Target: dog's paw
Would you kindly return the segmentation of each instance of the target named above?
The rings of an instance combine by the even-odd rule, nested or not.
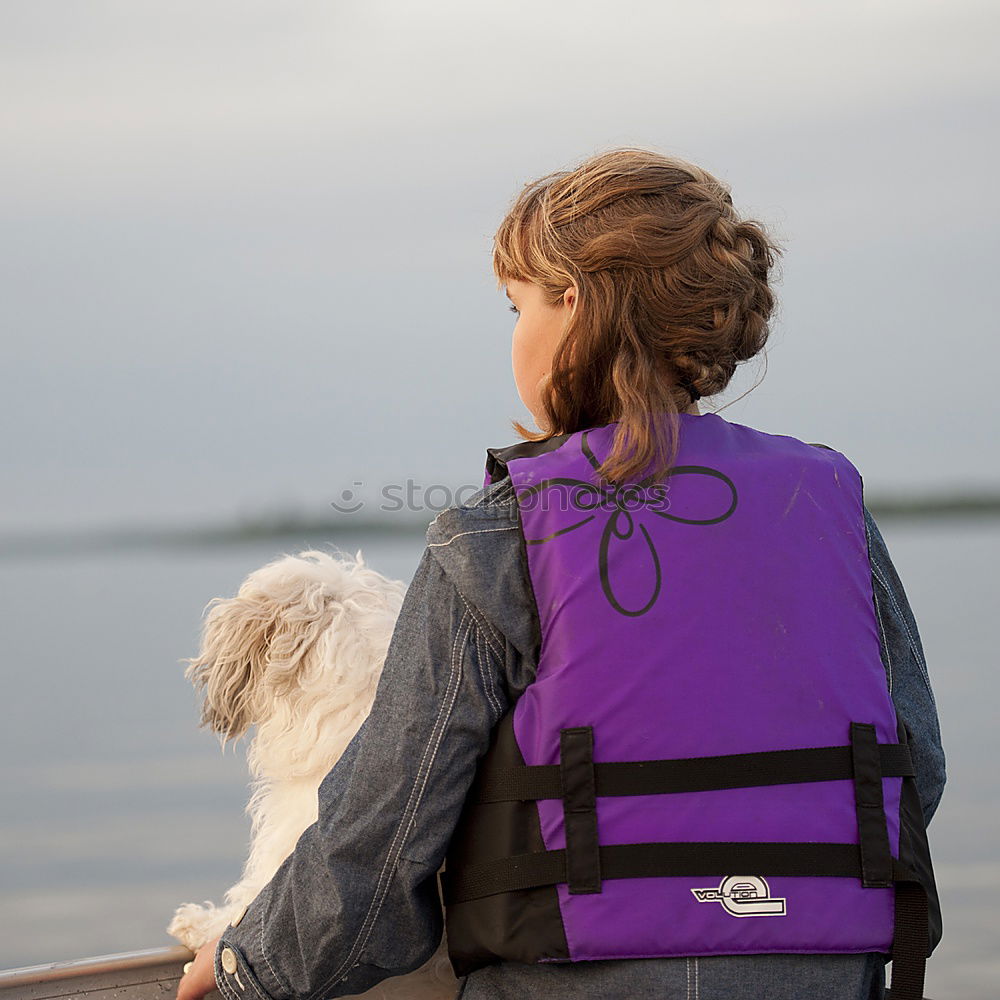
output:
[[[186,903],[178,906],[166,932],[195,952],[209,941],[219,936],[225,929],[229,922],[229,908],[220,908],[206,900],[204,905]]]

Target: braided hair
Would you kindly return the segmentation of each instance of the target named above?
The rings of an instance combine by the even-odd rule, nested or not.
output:
[[[741,218],[734,208],[729,188],[701,167],[649,150],[627,146],[592,156],[573,169],[550,173],[524,186],[494,236],[493,265],[499,287],[511,279],[539,284],[548,303],[556,306],[569,286],[577,287],[577,303],[553,358],[551,373],[541,390],[547,428],[539,434],[511,421],[518,435],[530,441],[613,422],[618,424],[609,454],[598,473],[609,481],[624,481],[652,469],[664,477],[675,459],[678,440],[677,414],[695,399],[720,393],[731,381],[738,365],[764,350],[775,300],[767,278],[781,250],[759,222]],[[673,418],[665,423],[652,417],[665,412]]]

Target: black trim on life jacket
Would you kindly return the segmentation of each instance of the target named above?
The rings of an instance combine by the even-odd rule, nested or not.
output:
[[[874,725],[852,722],[850,727],[855,799],[862,867],[862,882],[865,887],[887,888],[892,884],[892,861],[885,810],[879,749]]]
[[[737,868],[764,876],[857,877],[868,888],[894,888],[893,1000],[922,1000],[925,961],[935,945],[930,923],[931,899],[936,912],[936,890],[923,879],[930,859],[916,850],[901,802],[900,858],[891,856],[882,788],[883,777],[901,777],[910,809],[915,788],[906,728],[899,722],[899,744],[878,744],[874,725],[851,722],[849,746],[656,761],[594,764],[592,726],[560,730],[560,764],[554,766],[560,792],[553,794],[553,766],[502,766],[478,775],[467,801],[475,810],[538,798],[563,798],[567,848],[514,854],[482,853],[483,860],[452,866],[440,876],[445,909],[563,884],[572,892],[600,892],[602,879],[717,875]],[[787,783],[794,781],[853,779],[860,843],[668,842],[598,846],[595,799],[602,794],[660,794],[670,791],[710,790]],[[737,764],[748,757],[755,764],[745,774]],[[818,776],[810,779],[810,765]],[[909,867],[912,858],[920,870]]]
[[[859,845],[839,843],[767,842],[650,842],[599,847],[603,880],[657,877],[712,877],[737,868],[765,876],[862,878],[863,869]],[[567,850],[554,849],[500,858],[474,865],[450,876],[446,871],[442,878],[445,904],[460,903],[495,895],[543,886],[568,883]],[[912,880],[913,874],[893,858],[892,877],[901,881]]]
[[[738,868],[767,876],[819,876],[863,878],[862,854],[858,845],[833,843],[709,842],[705,843],[662,843],[611,845],[599,848],[602,879],[647,877],[698,876],[710,877]],[[918,877],[896,859],[891,859],[891,885],[895,885],[892,1000],[922,1000],[926,960],[931,951],[928,929],[928,896]],[[445,905],[449,906],[496,895],[569,882],[566,851],[561,849],[503,858],[465,869],[453,877],[441,876]]]
[[[593,757],[593,728],[587,727],[563,728],[560,732],[560,759],[559,770],[564,810],[564,823],[566,843],[566,880],[570,894],[601,893],[601,871],[598,839],[596,805],[596,787]]]
[[[682,759],[595,763],[596,796],[603,797],[706,791],[766,785],[853,779],[852,747],[848,746],[807,748]],[[559,764],[500,768],[488,762],[470,793],[479,803],[563,798]],[[906,744],[877,744],[880,770],[883,777],[902,777],[915,775],[909,748]]]
[[[569,432],[539,441],[522,441],[511,445],[500,447],[490,447],[486,449],[487,456],[486,460],[485,471],[491,482],[496,482],[507,475],[507,463],[517,458],[533,457],[556,450],[564,444],[574,432]]]
[[[761,865],[741,857],[745,868],[778,875],[833,875],[861,877],[866,887],[889,888],[904,870],[890,854],[882,788],[882,777],[912,777],[914,771],[907,743],[878,744],[873,725],[851,722],[851,743],[843,747],[809,748],[711,757],[593,764],[593,728],[561,729],[561,764],[491,768],[478,775],[467,801],[478,804],[562,797],[566,815],[594,814],[596,834],[596,797],[604,795],[639,795],[712,790],[851,778],[854,782],[860,844],[810,845],[810,851],[799,851],[797,856],[817,864],[815,871],[774,868],[790,862],[785,850],[791,846],[743,843],[686,845],[680,844],[617,845],[599,848],[603,878],[640,877],[636,865],[650,875],[706,875],[718,872],[702,867],[735,848],[752,848]],[[565,849],[497,858],[443,879],[450,887],[445,901],[460,901],[537,885],[556,874],[555,882],[569,882]],[[719,870],[732,868],[733,858],[720,862]]]
[[[943,936],[940,903],[930,855],[925,820],[915,776],[903,776],[900,796],[898,861],[914,875],[913,882],[895,882],[896,908],[896,933],[893,946],[893,1000],[905,997],[920,998],[923,985],[925,956],[930,956]],[[900,744],[912,743],[912,735],[903,717],[897,711],[897,739]],[[891,698],[891,672],[883,637],[879,641],[879,650]],[[868,562],[872,563],[871,540],[866,518],[864,527]],[[872,595],[875,602],[876,581],[873,570],[871,575]],[[864,479],[859,471],[862,488],[862,506],[864,510]]]
[[[569,956],[556,887],[544,886],[514,894],[496,895],[446,907],[445,916],[449,956],[456,975],[461,977],[484,965],[511,959],[532,963],[540,958],[567,961]],[[467,798],[447,850],[446,869],[456,872],[487,859],[511,853],[544,851],[545,847],[537,807],[533,802],[509,802],[481,805]],[[505,766],[523,766],[524,761],[513,732],[513,714],[509,711],[494,727],[487,759],[497,758]]]
[[[922,996],[926,956],[930,956],[942,937],[941,911],[930,855],[925,823],[915,778],[903,777],[899,815],[899,861],[913,876],[909,882],[895,882],[896,902],[896,932],[893,945],[892,1000],[915,1000]],[[897,717],[897,738],[902,742],[911,740],[911,735],[904,719]]]

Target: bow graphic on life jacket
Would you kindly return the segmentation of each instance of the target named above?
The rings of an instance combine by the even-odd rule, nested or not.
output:
[[[655,578],[654,590],[644,605],[636,609],[626,609],[616,597],[610,579],[608,555],[612,537],[626,542],[635,534],[636,522],[632,512],[646,511],[661,518],[694,525],[707,525],[721,522],[731,516],[737,505],[737,490],[731,479],[719,470],[699,465],[678,465],[669,470],[668,479],[678,475],[705,475],[723,481],[731,492],[731,504],[722,515],[703,519],[688,518],[668,513],[670,502],[667,496],[670,486],[668,482],[658,483],[654,473],[635,484],[599,484],[568,477],[553,477],[525,487],[518,492],[519,503],[523,504],[546,490],[559,487],[568,488],[568,499],[571,506],[582,512],[594,511],[578,521],[541,538],[525,538],[527,545],[543,544],[583,526],[596,518],[598,512],[605,511],[609,514],[603,530],[598,553],[599,573],[604,594],[612,607],[623,615],[634,617],[645,614],[655,603],[661,590],[662,580],[659,556],[645,525],[640,522],[638,527],[652,560]],[[600,465],[587,441],[588,432],[584,431],[581,437],[581,450],[595,472]]]

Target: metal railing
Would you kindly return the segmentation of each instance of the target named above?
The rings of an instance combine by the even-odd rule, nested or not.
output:
[[[185,964],[193,958],[193,952],[180,944],[142,950],[5,970],[0,971],[0,1000],[68,1000],[85,997],[90,1000],[153,1000],[164,1000],[174,994]],[[214,991],[208,997],[220,998],[218,992]]]

